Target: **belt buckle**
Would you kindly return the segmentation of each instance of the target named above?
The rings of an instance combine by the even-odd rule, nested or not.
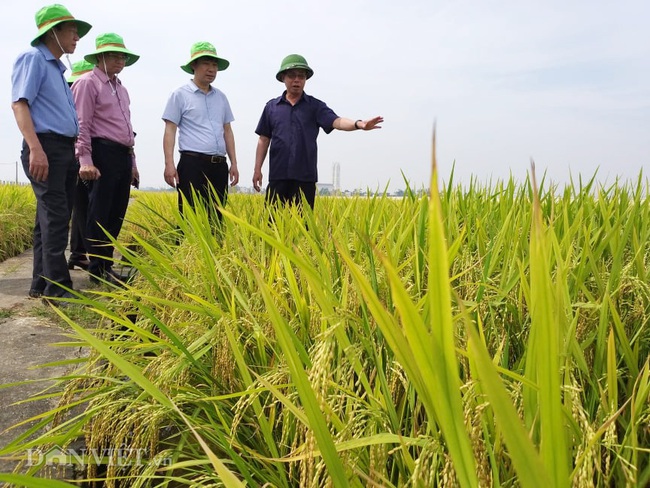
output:
[[[214,164],[219,163],[222,161],[222,156],[216,155],[212,155],[210,158],[210,162]]]

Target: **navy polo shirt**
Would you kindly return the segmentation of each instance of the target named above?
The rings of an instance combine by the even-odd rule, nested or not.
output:
[[[269,171],[268,181],[290,179],[306,182],[318,182],[317,161],[317,137],[321,128],[328,134],[334,129],[333,124],[338,117],[325,103],[304,93],[298,102],[292,106],[286,99],[286,90],[281,96],[267,102],[255,132],[259,135],[270,138]]]

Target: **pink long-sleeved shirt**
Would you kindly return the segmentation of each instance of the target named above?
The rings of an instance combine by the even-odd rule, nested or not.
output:
[[[91,139],[96,137],[110,140],[132,148],[134,144],[134,134],[131,123],[130,106],[130,100],[128,92],[119,79],[109,80],[107,75],[96,67],[92,71],[78,78],[71,87],[79,121],[79,134],[76,144],[76,155],[81,165],[92,165]],[[136,158],[133,154],[133,166],[136,167]]]

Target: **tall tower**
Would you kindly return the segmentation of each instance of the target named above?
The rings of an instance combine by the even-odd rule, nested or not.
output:
[[[339,191],[340,189],[340,163],[334,161],[333,166],[332,181],[333,187],[335,191]]]

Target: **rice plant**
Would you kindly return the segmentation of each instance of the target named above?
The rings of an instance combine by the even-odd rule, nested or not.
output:
[[[649,288],[647,282],[650,205],[645,181],[599,186],[594,178],[562,188],[543,181],[454,184],[453,178],[439,189],[434,159],[430,193],[409,188],[401,200],[377,192],[352,198],[320,197],[315,208],[266,209],[261,196],[234,194],[229,199],[222,228],[213,228],[203,206],[179,216],[173,195],[141,195],[129,211],[127,228],[117,245],[125,263],[138,273],[125,289],[101,289],[79,300],[97,315],[96,328],[83,328],[60,311],[71,327],[70,343],[88,348],[91,354],[60,382],[60,408],[43,415],[38,425],[0,450],[0,455],[23,455],[29,448],[70,447],[82,440],[87,452],[112,452],[115,458],[87,464],[84,476],[110,486],[289,486],[577,486],[646,486],[650,481]],[[128,453],[146,453],[134,462],[118,463],[114,453],[126,445]],[[21,470],[28,476],[44,475],[49,466],[30,466],[26,458]],[[0,480],[38,486],[16,475],[0,475]],[[34,439],[29,436],[47,424],[48,431]]]
[[[1,184],[0,189],[0,262],[23,252],[31,246],[36,202],[30,186],[7,184]]]

